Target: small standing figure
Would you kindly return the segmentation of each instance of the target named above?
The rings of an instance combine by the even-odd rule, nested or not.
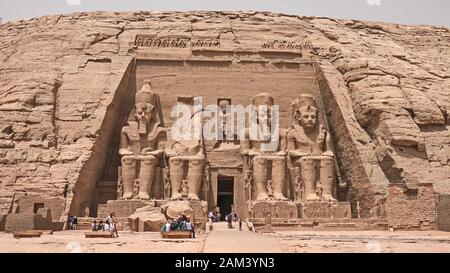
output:
[[[246,199],[247,201],[251,201],[252,199],[252,171],[250,170],[246,170],[245,173],[245,187]]]
[[[168,168],[164,168],[163,170],[164,188],[164,197],[165,199],[169,199],[171,196],[171,186],[170,177],[170,173]]]
[[[295,167],[294,169],[295,175],[295,191],[297,195],[297,201],[302,201],[303,195],[303,182],[301,176],[301,172],[299,167]]]
[[[182,198],[187,198],[189,193],[189,191],[188,180],[183,180],[182,189]]]
[[[272,180],[268,180],[267,186],[267,190],[269,198],[272,199],[273,197],[273,184]]]

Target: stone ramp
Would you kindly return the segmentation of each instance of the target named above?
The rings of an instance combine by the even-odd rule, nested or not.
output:
[[[243,224],[243,230],[239,232],[238,223],[233,223],[233,229],[228,229],[226,222],[221,222],[219,223],[214,223],[214,230],[208,234],[205,240],[203,251],[205,253],[281,253],[282,251],[277,239],[278,238],[261,235],[261,234],[249,231],[244,221]]]

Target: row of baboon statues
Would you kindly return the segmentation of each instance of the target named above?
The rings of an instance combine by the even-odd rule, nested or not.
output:
[[[269,152],[261,147],[270,140],[254,140],[249,137],[248,129],[245,130],[245,138],[239,142],[242,159],[242,172],[245,189],[246,200],[288,200],[285,195],[288,180],[293,179],[290,199],[294,201],[311,201],[320,200],[335,201],[335,171],[330,136],[318,120],[318,109],[313,96],[303,94],[292,102],[292,123],[289,129],[280,129],[279,139],[277,148]],[[209,183],[209,166],[205,149],[204,140],[169,140],[168,133],[163,122],[161,105],[158,94],[153,92],[150,81],[146,80],[135,96],[135,106],[121,132],[121,141],[119,153],[121,157],[121,164],[119,176],[119,195],[121,199],[152,199],[152,184],[156,182],[164,184],[164,198],[174,200],[186,198],[198,201],[201,191],[202,182]],[[259,93],[253,97],[251,102],[256,108],[264,104],[268,109],[275,104],[272,96],[266,93]],[[271,116],[269,111],[267,115],[258,115],[257,122],[271,126]],[[219,101],[220,115],[226,115],[228,101]]]

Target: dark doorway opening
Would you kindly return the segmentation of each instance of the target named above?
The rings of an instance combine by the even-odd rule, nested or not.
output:
[[[219,207],[221,215],[221,221],[225,221],[225,216],[231,213],[233,203],[234,199],[234,178],[232,177],[218,177],[217,198],[217,206]]]
[[[44,203],[34,203],[33,212],[35,214],[37,213],[39,209],[44,208]]]

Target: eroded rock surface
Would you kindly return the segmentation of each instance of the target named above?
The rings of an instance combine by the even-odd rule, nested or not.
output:
[[[113,138],[115,114],[127,111],[121,103],[127,98],[128,86],[134,84],[127,77],[132,71],[133,57],[144,56],[135,43],[137,35],[155,35],[162,37],[181,35],[196,39],[210,40],[227,49],[257,51],[264,47],[273,47],[281,51],[280,41],[302,43],[302,57],[316,62],[325,105],[331,112],[329,118],[343,177],[351,186],[352,198],[360,202],[362,217],[374,216],[378,200],[386,195],[388,183],[403,183],[410,188],[416,188],[419,182],[432,183],[439,194],[450,194],[450,32],[447,28],[427,26],[411,26],[371,22],[295,16],[258,12],[207,12],[181,13],[126,12],[122,13],[76,13],[68,15],[48,16],[0,25],[0,213],[11,213],[19,197],[25,194],[50,197],[63,196],[67,199],[65,212],[88,205],[89,198],[73,200],[74,193],[94,191],[99,175],[95,170],[104,167]],[[202,51],[182,48],[162,50],[158,56],[180,58],[202,55]]]

